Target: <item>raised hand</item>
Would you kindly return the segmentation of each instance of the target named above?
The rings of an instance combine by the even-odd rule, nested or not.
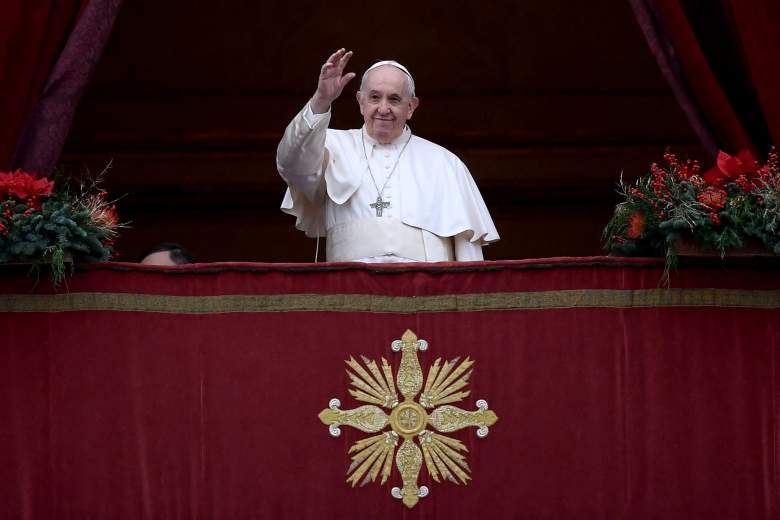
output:
[[[341,93],[346,84],[355,77],[355,73],[342,74],[353,53],[342,48],[333,53],[324,64],[321,69],[319,77],[317,90],[314,95],[311,102],[311,108],[314,113],[322,113],[327,112],[331,104]]]

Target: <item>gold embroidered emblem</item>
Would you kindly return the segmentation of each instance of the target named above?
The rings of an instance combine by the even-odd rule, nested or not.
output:
[[[468,358],[459,363],[459,359],[443,362],[438,358],[429,369],[423,389],[423,373],[416,352],[428,350],[427,341],[418,339],[411,330],[406,330],[401,339],[393,342],[391,348],[402,355],[399,368],[395,378],[386,359],[381,357],[381,369],[374,360],[362,358],[363,366],[351,357],[346,362],[352,387],[349,392],[356,400],[370,404],[350,410],[340,410],[340,400],[334,398],[319,415],[320,420],[329,427],[330,434],[337,438],[341,433],[340,426],[349,426],[365,432],[379,434],[356,441],[349,451],[352,461],[347,471],[347,483],[364,485],[381,477],[380,484],[385,484],[391,475],[394,458],[404,486],[392,488],[391,494],[410,508],[429,493],[427,486],[418,486],[417,482],[423,462],[432,479],[437,483],[445,479],[457,484],[468,484],[470,470],[464,452],[468,451],[463,443],[444,434],[472,426],[477,428],[477,437],[484,438],[498,418],[483,399],[476,402],[477,410],[469,411],[450,405],[469,396],[470,391],[466,390],[474,362]],[[419,400],[414,399],[422,389]],[[399,402],[398,391],[404,400]],[[391,410],[388,416],[383,409]]]

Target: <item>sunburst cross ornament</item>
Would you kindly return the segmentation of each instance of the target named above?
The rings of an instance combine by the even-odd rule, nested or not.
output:
[[[403,353],[395,380],[391,368],[383,356],[381,370],[375,361],[362,357],[364,367],[351,357],[346,363],[349,368],[347,373],[354,388],[348,391],[358,401],[370,403],[351,410],[341,410],[339,399],[331,399],[329,407],[320,412],[319,417],[335,438],[341,435],[340,426],[350,426],[365,432],[379,434],[356,441],[350,449],[352,463],[347,472],[347,483],[364,485],[375,481],[381,475],[381,485],[391,476],[393,457],[403,482],[403,488],[393,487],[391,494],[410,508],[429,493],[428,488],[417,483],[423,460],[432,479],[437,483],[445,479],[457,484],[468,484],[470,470],[464,453],[469,450],[461,442],[444,434],[472,426],[477,427],[477,437],[484,438],[498,418],[483,399],[476,402],[477,410],[469,411],[448,404],[460,401],[470,394],[466,388],[474,361],[467,358],[458,364],[459,359],[443,362],[438,358],[431,366],[423,389],[423,373],[416,352],[428,350],[427,341],[418,339],[411,330],[407,330],[400,340],[392,341],[392,351]],[[396,387],[405,400],[399,402]],[[422,389],[418,402],[414,399]],[[382,408],[390,411],[388,416]]]

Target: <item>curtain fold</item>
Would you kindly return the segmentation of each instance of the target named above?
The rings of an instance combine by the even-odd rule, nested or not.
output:
[[[77,20],[82,7],[87,4],[89,0],[62,0],[55,2],[36,0],[4,0],[0,5],[0,171],[9,169],[18,139],[27,118],[45,83]]]
[[[740,47],[749,71],[770,134],[775,144],[780,144],[780,37],[777,33],[780,29],[780,2],[772,0],[730,1],[730,12],[739,37]]]
[[[123,0],[91,0],[84,7],[38,99],[27,116],[17,144],[12,162],[12,169],[18,168],[47,176],[55,167],[66,139],[77,107],[103,51]]]
[[[726,0],[707,2],[684,0],[629,0],[650,48],[692,126],[707,150],[714,157],[719,148],[734,153],[745,148],[763,156],[778,137],[780,109],[773,93],[780,89],[780,81],[775,64],[780,60],[776,31],[780,18],[776,2],[769,0]]]

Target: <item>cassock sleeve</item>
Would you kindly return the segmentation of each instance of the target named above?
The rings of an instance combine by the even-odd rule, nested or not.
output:
[[[324,236],[323,202],[325,194],[325,186],[323,173],[326,160],[325,142],[330,116],[330,110],[324,114],[313,114],[308,103],[303,110],[297,114],[289,124],[277,149],[277,170],[289,187],[280,208],[285,212],[296,217],[296,228],[305,231],[308,236]]]

